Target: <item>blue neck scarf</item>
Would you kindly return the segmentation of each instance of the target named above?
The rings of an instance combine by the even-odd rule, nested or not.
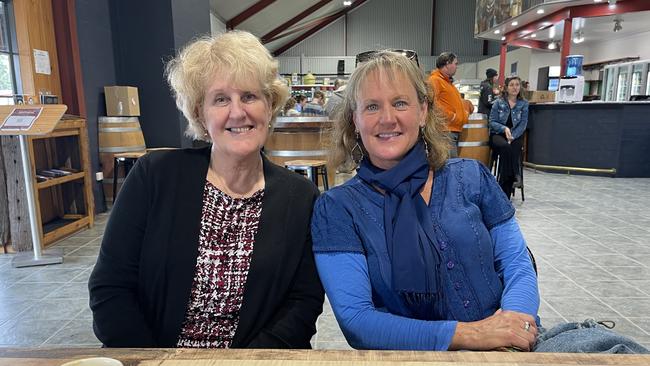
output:
[[[433,223],[430,211],[420,193],[429,176],[429,167],[423,142],[419,141],[397,165],[387,171],[376,167],[367,159],[363,160],[357,173],[358,177],[369,184],[384,190],[384,222],[387,247],[391,262],[392,287],[405,301],[409,306],[413,316],[420,318],[430,318],[433,312],[438,313],[436,304],[442,297],[442,287],[440,281],[440,258],[433,230]]]

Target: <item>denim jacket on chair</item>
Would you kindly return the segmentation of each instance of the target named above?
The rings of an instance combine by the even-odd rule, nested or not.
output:
[[[499,134],[504,133],[508,119],[508,114],[512,112],[512,118],[513,128],[511,128],[511,133],[514,139],[521,137],[522,136],[527,126],[529,105],[528,101],[522,99],[518,99],[515,105],[511,110],[507,100],[499,98],[493,104],[489,118],[489,128],[491,134]]]

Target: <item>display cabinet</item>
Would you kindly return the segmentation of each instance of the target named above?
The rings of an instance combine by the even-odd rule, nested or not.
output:
[[[604,78],[605,82],[603,84],[605,101],[629,101],[631,96],[650,95],[650,60],[639,61],[609,65],[605,67]]]
[[[480,97],[480,89],[482,80],[478,79],[463,79],[453,83],[459,91],[465,95],[465,99],[470,100],[476,110],[474,111],[478,110],[478,104]]]
[[[30,137],[32,164],[34,170],[37,210],[40,214],[40,222],[42,230],[42,244],[46,246],[83,228],[92,226],[94,219],[94,206],[92,193],[87,130],[85,120],[74,116],[64,116],[53,131],[47,135]]]

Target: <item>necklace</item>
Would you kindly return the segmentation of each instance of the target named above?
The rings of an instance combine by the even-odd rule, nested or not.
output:
[[[214,186],[225,194],[232,198],[239,199],[251,197],[257,192],[264,189],[265,183],[263,172],[259,171],[258,177],[256,177],[254,182],[251,185],[247,182],[238,185],[248,189],[234,191],[236,190],[231,189],[224,178],[215,172],[212,168],[208,168],[208,171],[206,179]],[[241,183],[243,182],[236,182]]]

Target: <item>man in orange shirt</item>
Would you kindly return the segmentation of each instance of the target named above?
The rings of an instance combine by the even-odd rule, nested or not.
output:
[[[451,52],[443,52],[436,60],[436,65],[437,69],[432,72],[429,78],[429,82],[433,92],[434,104],[446,121],[448,130],[452,140],[452,144],[450,148],[450,157],[458,157],[458,140],[464,124],[468,121],[469,113],[465,109],[459,92],[456,87],[452,84],[452,77],[456,73],[458,62],[457,56]]]

